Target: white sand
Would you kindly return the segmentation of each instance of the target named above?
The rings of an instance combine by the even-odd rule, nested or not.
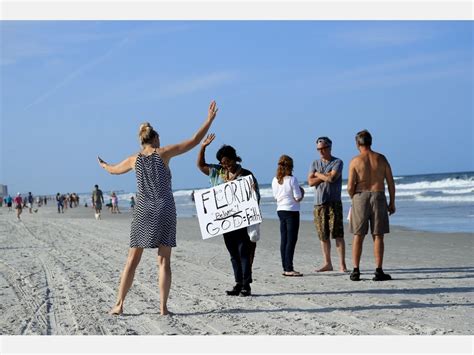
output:
[[[31,334],[74,334],[205,335],[209,334],[322,335],[472,334],[474,327],[473,297],[474,287],[473,234],[444,234],[417,232],[396,228],[386,238],[386,253],[384,268],[395,280],[386,282],[372,282],[373,260],[371,237],[366,238],[361,267],[363,281],[351,282],[348,275],[338,272],[317,273],[313,271],[321,262],[321,251],[312,223],[302,222],[294,260],[295,269],[304,273],[304,278],[281,277],[278,220],[265,220],[262,226],[262,239],[258,244],[254,265],[253,295],[247,298],[226,296],[224,291],[234,285],[229,255],[221,238],[202,241],[196,219],[178,219],[178,247],[173,249],[172,263],[173,277],[169,308],[176,315],[169,317],[159,316],[159,293],[157,283],[156,250],[145,250],[131,290],[127,298],[123,315],[118,317],[107,314],[115,300],[120,275],[128,250],[130,214],[112,215],[106,212],[102,221],[96,221],[90,208],[80,207],[58,215],[51,205],[34,214],[23,213],[23,222],[17,222],[13,212],[9,213],[5,207],[0,209],[0,333],[4,335]],[[351,266],[351,237],[346,230],[347,266]],[[336,249],[333,245],[333,265],[337,265]]]

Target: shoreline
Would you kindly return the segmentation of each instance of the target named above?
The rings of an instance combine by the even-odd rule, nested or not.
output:
[[[2,244],[0,258],[0,293],[2,297],[0,330],[3,335],[298,335],[470,335],[474,326],[474,265],[472,261],[473,239],[470,233],[437,233],[412,231],[395,228],[385,239],[384,271],[393,276],[393,281],[372,282],[373,268],[372,238],[366,238],[361,262],[362,282],[351,282],[348,273],[336,271],[320,273],[314,271],[322,262],[320,243],[312,222],[302,221],[294,258],[295,270],[302,272],[304,277],[283,277],[279,247],[279,222],[267,218],[262,225],[253,268],[252,296],[246,298],[226,296],[224,291],[234,286],[233,275],[228,253],[220,237],[202,240],[196,218],[178,217],[177,247],[173,248],[172,259],[173,280],[169,302],[173,317],[159,316],[159,290],[157,284],[156,250],[145,250],[124,308],[124,316],[114,317],[107,314],[115,300],[120,274],[127,257],[131,215],[127,213],[116,215],[105,213],[101,222],[94,219],[92,209],[79,207],[58,215],[53,206],[48,206],[33,214],[23,213],[23,222],[17,222],[14,213],[0,209],[0,239]],[[352,237],[346,232],[346,264],[351,269],[350,252]],[[332,242],[333,267],[337,270],[338,255]]]

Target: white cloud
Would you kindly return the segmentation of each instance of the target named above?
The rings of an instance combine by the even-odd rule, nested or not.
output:
[[[184,23],[170,24],[165,26],[154,23],[141,23],[134,27],[130,27],[114,30],[109,27],[109,23],[105,22],[92,23],[79,29],[70,27],[50,21],[41,23],[25,21],[27,22],[14,22],[10,24],[0,24],[1,49],[0,54],[0,65],[9,65],[18,63],[26,59],[35,59],[63,55],[75,47],[101,41],[109,42],[115,42],[120,41],[124,38],[127,38],[129,42],[145,37],[162,36],[174,33],[188,30],[192,26]]]
[[[320,85],[316,92],[321,94],[353,90],[363,88],[378,88],[391,87],[404,84],[450,78],[455,77],[472,75],[472,69],[468,59],[469,55],[465,52],[451,51],[453,52],[431,53],[425,53],[386,62],[378,62],[371,64],[348,69],[328,75],[320,76],[317,81]]]
[[[194,77],[184,80],[169,84],[163,87],[159,91],[159,95],[163,97],[167,97],[180,96],[180,95],[192,93],[197,91],[204,90],[224,84],[230,82],[236,78],[235,74],[231,72],[225,72],[216,72],[205,75]]]
[[[40,95],[34,100],[29,104],[25,106],[24,111],[28,110],[32,107],[44,101],[53,94],[60,89],[91,68],[95,66],[106,59],[112,53],[117,49],[123,46],[127,43],[128,39],[126,38],[121,41],[108,50],[107,52],[100,56],[79,67],[70,73],[62,80],[46,91]]]

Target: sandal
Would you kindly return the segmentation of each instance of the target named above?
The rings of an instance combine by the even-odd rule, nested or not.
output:
[[[282,276],[295,277],[299,277],[303,276],[303,274],[297,271],[290,271],[286,272],[283,272]]]

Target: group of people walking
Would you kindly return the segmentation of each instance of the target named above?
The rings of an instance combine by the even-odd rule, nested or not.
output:
[[[76,193],[72,193],[62,194],[58,192],[55,197],[57,206],[57,212],[60,213],[64,213],[64,209],[78,207],[80,202],[80,198],[78,194]]]
[[[225,144],[218,150],[216,156],[218,164],[209,164],[205,158],[205,149],[215,138],[214,134],[206,135],[218,112],[217,104],[213,100],[209,107],[206,120],[191,138],[176,144],[161,147],[159,135],[147,121],[139,127],[139,138],[142,148],[140,152],[129,157],[117,164],[108,164],[98,156],[99,165],[111,174],[123,174],[135,169],[137,182],[137,196],[131,226],[129,254],[122,273],[116,302],[109,313],[116,315],[123,313],[124,302],[131,285],[144,248],[158,248],[160,303],[160,314],[165,315],[169,314],[167,302],[171,284],[171,270],[170,261],[172,248],[176,246],[176,210],[171,185],[171,174],[169,163],[171,159],[192,149],[201,142],[201,148],[198,154],[197,166],[201,172],[209,177],[210,186],[214,186],[248,175],[253,177],[257,200],[260,201],[258,182],[253,173],[241,166],[242,159],[238,156],[234,147]],[[368,231],[369,222],[375,245],[376,268],[375,280],[389,280],[390,276],[382,272],[383,250],[383,235],[388,232],[388,213],[395,213],[395,189],[390,166],[384,156],[371,150],[371,136],[367,130],[356,134],[356,144],[360,154],[352,160],[349,169],[348,191],[353,201],[351,212],[351,231],[355,234],[353,252],[354,269],[350,277],[354,281],[360,280],[359,264],[363,240]],[[332,141],[327,137],[321,137],[315,142],[321,158],[312,163],[308,177],[309,185],[315,187],[315,198],[314,219],[324,255],[324,264],[318,271],[333,271],[330,255],[330,239],[335,239],[340,259],[339,269],[346,272],[341,194],[343,161],[331,155]],[[276,175],[272,183],[272,189],[277,202],[277,212],[280,220],[281,242],[281,256],[284,276],[303,276],[293,268],[293,256],[298,236],[299,222],[299,204],[305,195],[293,173],[293,161],[291,157],[284,155],[279,159]],[[223,239],[229,253],[236,285],[225,293],[230,296],[251,296],[252,266],[257,242],[251,240],[246,227],[223,234]],[[384,194],[384,180],[389,186],[390,202],[388,206]]]
[[[5,204],[9,211],[12,211],[13,204],[16,212],[17,219],[21,221],[21,216],[23,209],[28,208],[30,214],[35,213],[39,210],[34,208],[35,198],[30,191],[24,198],[19,191],[13,199],[9,194],[4,199]],[[37,207],[41,207],[44,202],[46,206],[48,198],[46,196],[42,197],[37,195],[36,200]]]

